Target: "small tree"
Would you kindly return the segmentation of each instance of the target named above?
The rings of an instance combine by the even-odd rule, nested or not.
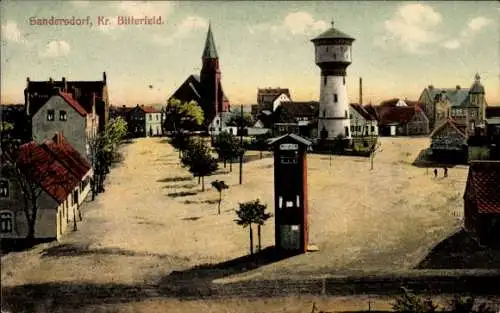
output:
[[[186,153],[182,157],[181,161],[183,165],[188,167],[190,172],[196,177],[201,177],[202,191],[205,191],[204,184],[204,177],[210,175],[217,170],[218,166],[216,159],[212,157],[209,147],[201,140],[197,140],[190,144]]]
[[[374,159],[377,153],[382,151],[381,144],[381,143],[377,141],[376,143],[372,144],[369,151],[370,155],[370,170],[373,170],[374,166]]]
[[[268,140],[273,137],[272,136],[271,132],[267,132],[264,134],[256,136],[256,139],[255,144],[257,148],[260,152],[260,159],[262,159],[263,155],[263,151],[268,150]]]
[[[192,130],[202,124],[204,120],[204,116],[202,108],[195,101],[185,102],[171,97],[167,104],[165,116],[164,128],[175,133],[184,130]]]
[[[228,184],[227,186],[224,181],[215,180],[217,181],[215,181],[214,181],[210,184],[219,192],[218,209],[218,215],[220,215],[220,211],[222,199],[222,191],[229,188]]]
[[[255,123],[251,114],[247,113],[243,113],[243,117],[239,112],[232,115],[227,123],[228,126],[249,127],[253,126]]]
[[[252,224],[258,224],[258,229],[259,251],[261,248],[261,243],[260,228],[272,215],[265,212],[267,205],[261,204],[259,199],[239,204],[239,210],[236,211],[237,216],[236,223],[244,228],[249,227],[250,243],[250,252],[253,256],[253,235]]]
[[[220,160],[224,161],[224,167],[226,167],[226,161],[228,160],[229,154],[233,140],[233,135],[225,131],[223,131],[216,135],[214,139],[213,144],[214,149],[218,155]]]

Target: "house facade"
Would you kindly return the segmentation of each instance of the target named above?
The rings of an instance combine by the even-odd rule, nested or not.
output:
[[[445,102],[450,108],[450,117],[459,123],[468,124],[468,130],[474,130],[477,126],[484,127],[485,121],[485,115],[487,104],[485,97],[485,91],[484,87],[481,83],[479,74],[475,74],[473,85],[469,89],[463,88],[457,85],[455,88],[436,88],[432,85],[430,85],[422,91],[418,101],[422,103],[422,108],[429,120],[431,130],[440,124],[438,117],[439,112],[437,104]]]
[[[66,142],[61,140],[61,135],[57,141],[47,140],[41,145],[33,141],[21,146],[19,155],[15,160],[15,164],[3,160],[1,169],[2,173],[0,181],[0,239],[22,239],[27,237],[29,232],[28,220],[25,212],[23,190],[24,182],[29,181],[34,187],[36,195],[37,211],[34,230],[34,239],[60,239],[64,233],[70,229],[75,222],[79,207],[90,190],[90,183],[89,179],[92,174],[91,168],[87,161],[74,149]],[[15,167],[19,168],[24,178],[20,180]]]
[[[351,103],[349,111],[351,134],[353,137],[374,136],[378,136],[378,123],[377,118],[373,116],[362,106],[358,104]]]
[[[37,112],[40,107],[44,105],[53,94],[53,90],[56,88],[65,93],[70,93],[73,98],[88,112],[95,111],[99,119],[99,131],[103,131],[105,126],[109,119],[109,98],[107,84],[107,77],[104,71],[102,75],[102,80],[98,81],[68,81],[64,76],[60,81],[56,81],[51,78],[47,81],[31,81],[29,77],[27,79],[27,86],[24,91],[25,101],[25,112],[30,118]]]
[[[378,122],[380,135],[385,136],[408,136],[425,135],[429,133],[429,121],[423,111],[418,104],[414,102],[407,101],[401,102],[399,99],[394,105],[386,102],[376,107],[377,113],[379,120]],[[407,102],[411,102],[409,106]]]
[[[433,160],[448,163],[462,163],[467,162],[468,156],[467,141],[467,137],[464,130],[464,126],[457,123],[452,119],[448,119],[440,125],[436,127],[430,136],[431,138],[431,148]]]
[[[472,161],[470,165],[464,197],[464,229],[478,239],[481,244],[496,246],[500,246],[500,161]]]
[[[163,128],[162,126],[166,116],[163,114],[161,109],[158,109],[151,106],[146,106],[137,104],[135,108],[130,108],[127,113],[127,120],[128,130],[129,134],[133,137],[144,137],[161,136],[163,133]]]
[[[33,140],[41,144],[44,140],[52,137],[54,133],[61,132],[72,146],[85,158],[90,159],[90,141],[97,135],[99,120],[95,113],[95,107],[90,107],[90,113],[74,99],[71,94],[57,91],[32,115],[31,123]]]
[[[293,133],[306,138],[317,138],[317,121],[319,106],[319,102],[315,101],[306,101],[302,102],[294,101],[287,101],[281,103],[279,107],[272,113],[273,129],[273,134],[276,136],[283,135],[289,133]]]

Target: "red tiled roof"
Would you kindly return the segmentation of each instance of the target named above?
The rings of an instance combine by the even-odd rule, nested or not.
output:
[[[377,112],[380,118],[380,124],[384,125],[385,124],[389,124],[393,123],[404,124],[408,123],[414,115],[417,110],[415,107],[377,107]]]
[[[48,151],[62,164],[78,179],[81,180],[88,172],[91,168],[91,165],[68,143],[65,139],[61,133],[56,133],[52,140],[47,140],[43,142],[42,147]]]
[[[87,113],[87,111],[74,99],[70,93],[60,92],[59,91],[59,95],[72,107],[82,116],[85,116]]]
[[[48,152],[35,142],[30,142],[21,146],[19,155],[17,161],[19,167],[25,176],[40,185],[42,189],[55,199],[59,204],[65,201],[70,192],[81,182],[72,175],[68,169],[67,169]]]
[[[476,201],[478,213],[489,213],[500,214],[500,161],[471,161],[467,183],[469,188],[466,188],[472,193],[469,195],[475,203]]]
[[[140,106],[141,109],[146,113],[159,113],[162,112],[158,109],[151,106]]]

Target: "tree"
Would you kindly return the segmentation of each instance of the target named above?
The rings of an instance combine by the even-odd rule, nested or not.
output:
[[[88,140],[90,152],[90,159],[94,174],[91,181],[92,199],[94,199],[96,194],[104,191],[104,181],[106,176],[109,172],[109,168],[116,156],[119,145],[125,137],[127,133],[127,123],[122,117],[118,117],[110,120],[106,126],[103,132],[99,133],[95,136],[91,136]]]
[[[32,147],[28,146],[21,146],[19,141],[11,140],[2,140],[1,144],[2,156],[2,177],[13,177],[17,183],[21,191],[23,203],[23,209],[28,226],[27,240],[34,240],[36,223],[39,208],[39,199],[45,189],[40,185],[45,183],[45,188],[61,188],[67,193],[71,192],[72,188],[67,185],[70,173],[67,170],[64,174],[56,173],[53,166],[54,159],[46,159],[37,158],[36,153]]]
[[[240,142],[237,137],[230,133],[224,131],[218,134],[214,141],[214,148],[219,156],[219,158],[223,160],[225,165],[227,160],[231,161],[230,162],[230,170],[232,173],[232,164],[234,159],[240,156],[242,149]]]
[[[261,247],[260,228],[271,215],[265,212],[267,205],[261,204],[259,199],[247,202],[239,203],[239,210],[236,210],[237,217],[236,223],[244,228],[249,227],[250,243],[250,254],[253,255],[253,235],[252,224],[258,224],[259,247],[259,251]]]
[[[222,198],[222,191],[229,188],[229,186],[224,183],[226,182],[222,181],[216,180],[211,183],[211,185],[219,192],[218,211],[218,215],[220,215],[220,210]]]
[[[194,101],[187,102],[183,102],[175,98],[171,98],[167,104],[165,116],[164,127],[167,131],[172,131],[175,133],[184,130],[192,130],[197,127],[203,124],[204,118],[204,114],[202,108]]]
[[[257,148],[260,152],[260,158],[261,160],[263,156],[262,152],[265,150],[268,150],[269,146],[268,145],[268,140],[273,137],[272,136],[271,132],[267,132],[264,134],[256,136],[255,144]]]
[[[373,170],[374,166],[374,159],[377,153],[382,151],[381,144],[381,143],[377,141],[378,142],[373,143],[370,148],[369,150],[370,156],[370,170]]]
[[[197,177],[201,177],[202,187],[202,191],[205,191],[204,184],[204,177],[210,175],[218,169],[217,159],[213,158],[210,152],[210,148],[201,140],[198,139],[192,142],[184,155],[182,156],[181,161],[183,165],[189,168],[189,172],[193,174],[193,176]]]
[[[243,115],[240,114],[242,113],[236,113],[232,115],[227,123],[228,126],[249,127],[253,126],[255,123],[251,114],[247,113],[243,113]]]

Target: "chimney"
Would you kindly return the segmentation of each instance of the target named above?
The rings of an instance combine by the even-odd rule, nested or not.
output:
[[[66,78],[64,77],[62,77],[63,91],[63,92],[67,92],[67,85]]]
[[[103,72],[103,82],[106,84],[107,83],[107,79],[106,72]]]
[[[127,106],[123,105],[122,104],[122,108],[125,108]]]
[[[359,81],[359,104],[362,105],[363,103],[363,96],[362,83],[362,79],[360,76]]]
[[[26,79],[28,85],[30,82],[30,78],[28,77]]]
[[[460,85],[457,85],[456,88],[456,90],[460,90],[461,89]]]
[[[434,86],[433,85],[429,85],[428,88],[432,90],[433,88],[434,90]]]
[[[53,140],[57,145],[61,145],[62,143],[62,138],[63,136],[61,132],[56,132],[54,137]]]

